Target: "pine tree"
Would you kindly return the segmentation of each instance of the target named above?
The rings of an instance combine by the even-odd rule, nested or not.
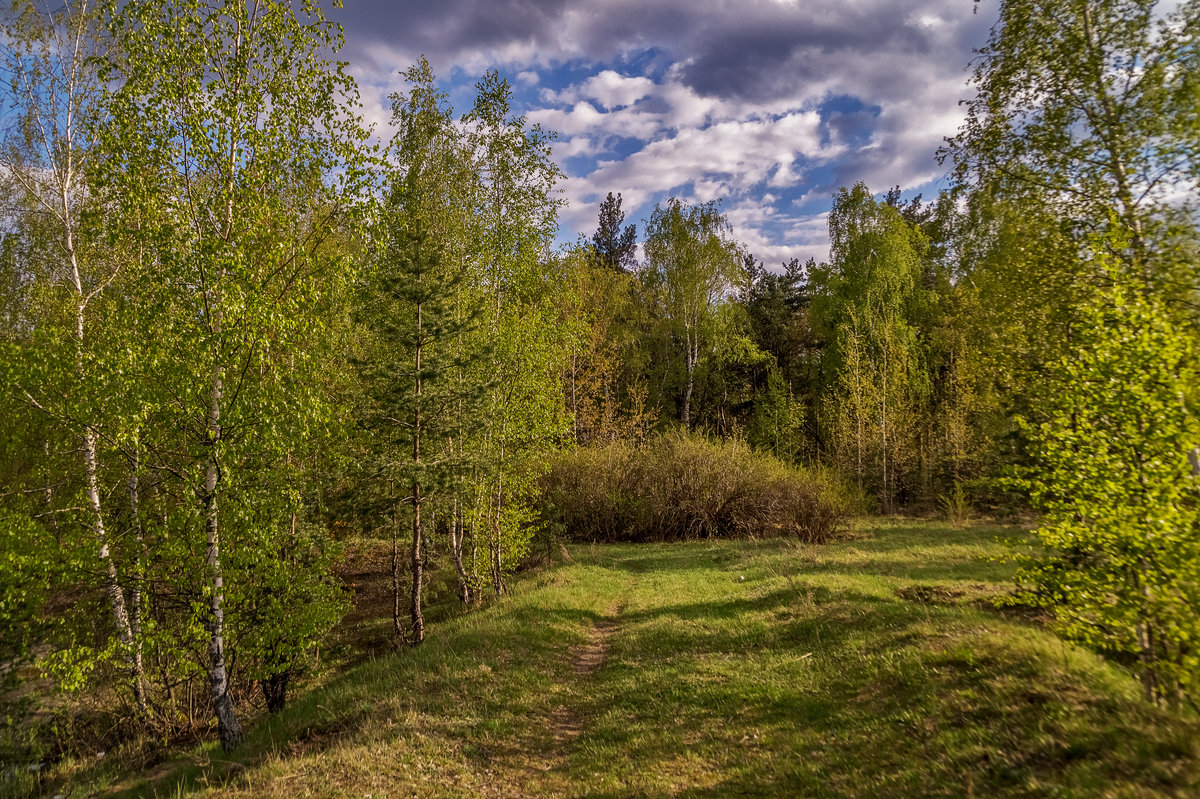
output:
[[[598,217],[598,227],[592,237],[592,250],[599,264],[609,268],[622,271],[632,271],[636,266],[636,225],[630,225],[622,229],[625,218],[625,214],[621,208],[622,198],[619,192],[615,197],[610,191],[600,206]]]

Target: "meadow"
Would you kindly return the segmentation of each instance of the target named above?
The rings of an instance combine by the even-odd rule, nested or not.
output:
[[[113,768],[120,758],[77,764],[63,796],[329,797],[598,797],[857,796],[1114,797],[1194,796],[1200,789],[1200,722],[1144,703],[1139,684],[1124,667],[1059,639],[1037,611],[1012,604],[1012,571],[1001,539],[1023,536],[1021,529],[982,524],[956,530],[947,523],[906,519],[860,519],[829,545],[809,545],[785,538],[652,544],[568,544],[553,564],[523,573],[505,596],[477,612],[447,614],[421,646],[389,654],[374,653],[249,730],[245,744],[227,756],[215,742],[131,776]]]

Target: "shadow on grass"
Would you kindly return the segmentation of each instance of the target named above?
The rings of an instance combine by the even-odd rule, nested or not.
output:
[[[926,560],[891,560],[851,565],[835,562],[806,564],[796,574],[832,574],[852,572],[860,576],[874,576],[898,578],[916,581],[951,581],[996,582],[1011,580],[1013,569],[1009,564],[988,561],[976,556],[966,556],[952,561],[943,556],[939,563]]]
[[[991,557],[1004,555],[1002,539],[1019,538],[1025,534],[1017,528],[982,526],[960,530],[908,520],[874,527],[845,539],[815,546],[787,537],[739,540],[707,539],[651,545],[623,544],[598,546],[581,543],[572,545],[581,562],[638,575],[732,568],[743,564],[748,558],[780,556],[797,563],[796,574],[851,572],[858,574],[926,580],[959,580],[994,581],[1011,579],[1012,567]]]
[[[1047,656],[1048,638],[978,628],[979,613],[968,607],[939,608],[935,635],[926,623],[930,609],[914,603],[849,591],[809,588],[802,592],[778,591],[756,598],[679,604],[628,615],[626,636],[580,710],[590,721],[579,744],[584,756],[570,766],[579,796],[860,796],[871,785],[882,795],[999,796],[1044,795],[1037,786],[1076,786],[1062,795],[1092,796],[1125,781],[1170,792],[1196,784],[1196,725],[1165,724],[1165,716],[1152,707],[1106,688],[1102,670],[1082,671]],[[753,614],[779,615],[799,602],[808,614],[758,636],[727,629]],[[608,769],[624,785],[587,787],[589,777]],[[677,772],[680,783],[720,775],[717,785],[675,790],[672,780]],[[637,772],[621,772],[619,763],[638,763]]]
[[[322,753],[340,745],[362,743],[377,736],[385,722],[412,712],[431,721],[429,733],[445,739],[482,773],[497,759],[511,758],[530,747],[529,731],[521,729],[535,716],[550,713],[540,706],[546,695],[528,689],[531,683],[566,679],[571,670],[569,652],[562,642],[564,636],[572,643],[586,641],[586,631],[603,616],[583,609],[504,606],[498,625],[469,617],[446,629],[431,633],[425,644],[361,664],[250,729],[243,744],[227,756],[211,745],[185,758],[168,761],[141,782],[110,794],[115,797],[182,796],[211,786],[235,784],[273,756]],[[466,716],[479,720],[476,724],[448,723]],[[533,729],[544,734],[545,724]]]
[[[964,581],[992,580],[989,565],[973,566],[975,555],[993,548],[997,529],[952,531],[898,525],[873,528],[868,536],[816,548],[778,539],[600,547],[572,546],[575,565],[544,573],[488,612],[449,623],[420,648],[363,664],[254,730],[233,763],[167,774],[153,786],[160,795],[185,795],[206,782],[258,783],[269,771],[254,771],[275,755],[323,753],[341,744],[383,744],[402,771],[409,744],[440,753],[436,765],[471,777],[470,795],[625,797],[826,796],[1089,796],[1110,795],[1195,795],[1200,730],[1138,702],[1127,689],[1133,683],[1089,656],[1073,654],[1044,632],[976,606]],[[571,671],[569,646],[583,642],[606,608],[619,600],[630,601],[612,631],[605,665],[584,676]],[[861,576],[959,582],[965,601],[941,602],[939,594],[893,581],[860,580]],[[568,742],[556,741],[550,719],[566,704],[580,732]],[[736,569],[772,580],[741,584]],[[145,783],[120,795],[148,795]],[[538,763],[552,761],[553,773],[537,772]]]

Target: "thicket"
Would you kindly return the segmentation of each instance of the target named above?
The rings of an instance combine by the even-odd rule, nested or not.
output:
[[[847,487],[830,471],[802,468],[756,451],[737,439],[721,442],[681,431],[653,437],[640,444],[622,441],[559,453],[552,458],[543,482],[542,511],[547,521],[569,538],[610,542],[668,541],[707,538],[795,537],[812,544],[826,541],[847,517],[852,504]]]

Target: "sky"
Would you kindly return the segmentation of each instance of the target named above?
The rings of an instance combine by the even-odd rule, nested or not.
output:
[[[595,231],[598,206],[608,192],[621,193],[628,222],[642,223],[656,203],[674,195],[692,203],[719,199],[736,237],[765,265],[776,268],[791,258],[828,257],[827,216],[835,190],[863,180],[876,194],[898,185],[908,197],[922,192],[927,200],[949,184],[935,151],[963,122],[970,63],[999,11],[995,0],[641,0],[344,0],[344,8],[326,10],[344,28],[346,43],[340,55],[359,83],[366,118],[387,136],[388,95],[405,87],[399,73],[425,54],[458,114],[470,109],[477,79],[494,67],[514,85],[514,110],[558,134],[553,156],[568,177],[560,186],[569,205],[560,215],[561,244]]]

